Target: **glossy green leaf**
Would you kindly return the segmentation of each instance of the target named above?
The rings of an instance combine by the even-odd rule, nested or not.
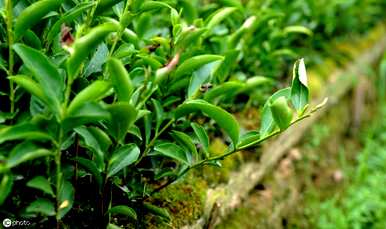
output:
[[[0,143],[7,141],[24,139],[22,140],[40,140],[44,141],[51,140],[52,136],[49,135],[45,132],[41,130],[36,126],[32,124],[26,123],[23,123],[12,126],[1,127],[0,130]]]
[[[53,216],[56,214],[55,210],[55,206],[53,202],[47,199],[41,198],[39,198],[31,203],[26,209],[26,212],[29,213],[37,213],[42,214],[46,216]]]
[[[97,15],[102,13],[106,11],[106,9],[110,9],[111,8],[115,5],[122,1],[123,0],[100,0],[97,7],[95,12],[96,14]]]
[[[153,10],[157,10],[161,8],[172,8],[171,6],[166,3],[158,1],[145,1],[141,6],[141,11],[144,12]]]
[[[209,102],[212,102],[217,98],[224,96],[228,96],[234,94],[235,94],[241,90],[245,85],[245,83],[243,83],[235,81],[229,81],[231,82],[226,82],[222,84],[217,86],[205,93],[204,98],[206,100]]]
[[[67,117],[63,120],[62,125],[65,131],[69,131],[71,129],[82,125],[96,122],[104,120],[108,120],[111,119],[111,114],[99,104],[94,102],[86,102],[77,108],[72,110],[71,113],[68,113]]]
[[[176,119],[192,112],[201,111],[216,121],[216,123],[229,135],[235,147],[236,143],[237,144],[239,136],[239,125],[237,121],[231,114],[219,107],[211,104],[203,100],[190,100],[181,105],[176,109],[175,114]]]
[[[54,197],[55,196],[52,188],[50,183],[45,177],[41,176],[37,176],[31,179],[31,180],[27,182],[26,186],[40,190]]]
[[[10,174],[3,174],[2,177],[0,184],[0,206],[3,204],[11,192],[12,191],[13,183],[13,176]]]
[[[185,164],[189,165],[189,160],[186,154],[183,149],[179,146],[175,144],[171,143],[160,143],[162,144],[157,144],[154,148],[155,151],[164,156],[169,157]]]
[[[224,7],[226,8],[222,8],[217,11],[213,13],[209,19],[206,24],[206,28],[210,31],[212,31],[215,26],[219,24],[223,20],[231,14],[237,10],[237,8],[233,7]]]
[[[258,131],[251,131],[247,133],[240,137],[240,140],[237,146],[237,148],[244,148],[253,146],[261,139]]]
[[[207,133],[203,127],[198,124],[195,123],[191,123],[191,125],[201,145],[204,152],[207,157],[209,156],[209,138]]]
[[[115,206],[111,208],[107,211],[113,215],[117,215],[117,214],[121,215],[126,216],[132,219],[137,220],[137,215],[135,211],[131,208],[127,206],[123,205],[117,205],[119,206]]]
[[[73,205],[74,199],[74,195],[75,191],[73,185],[68,181],[63,181],[63,182],[60,188],[58,196],[59,201],[58,218],[60,219],[64,217],[71,209]]]
[[[109,54],[109,50],[107,46],[103,41],[102,43],[98,45],[95,52],[92,56],[86,67],[85,66],[83,77],[89,77],[91,74],[96,73],[101,73],[102,71],[102,67],[105,63],[107,60]]]
[[[70,114],[74,113],[74,111],[78,109],[86,103],[89,102],[97,101],[101,99],[107,95],[107,93],[111,87],[111,85],[109,82],[100,80],[96,80],[76,95],[69,105],[67,110],[68,114]]]
[[[158,100],[152,99],[152,101],[154,108],[155,112],[156,122],[155,132],[158,133],[160,127],[164,119],[164,112],[163,108],[161,104]]]
[[[117,141],[121,141],[124,137],[128,131],[131,125],[135,122],[137,114],[137,112],[134,106],[126,102],[121,102],[108,106],[107,109],[111,114],[111,118],[108,122],[108,124],[109,130],[114,137]]]
[[[124,101],[129,102],[134,89],[130,77],[123,64],[119,59],[114,58],[110,58],[107,63],[107,66],[113,85],[118,97],[118,101]]]
[[[144,203],[143,205],[144,207],[147,211],[168,221],[172,220],[171,219],[170,215],[166,209],[158,207],[149,203]]]
[[[16,44],[12,47],[15,51],[21,58],[26,66],[32,73],[34,77],[43,90],[43,91],[46,96],[52,110],[58,113],[60,110],[60,104],[63,100],[64,96],[64,78],[59,72],[58,68],[45,55],[39,51],[29,47],[22,44]]]
[[[223,56],[207,54],[203,55],[201,55],[192,57],[186,60],[180,65],[177,68],[175,72],[175,80],[176,80],[182,77],[182,76],[191,74],[194,71],[206,64],[216,61],[223,60]]]
[[[8,169],[15,167],[20,164],[29,161],[33,160],[40,157],[49,156],[53,155],[53,154],[50,150],[40,148],[32,143],[33,142],[24,142],[22,143],[17,145],[11,152],[6,162],[6,165]]]
[[[309,90],[307,84],[307,75],[305,66],[304,61],[304,59],[301,59],[297,61],[296,62],[293,69],[293,76],[291,90],[291,99],[292,103],[296,110],[300,113],[308,103],[309,99]]]
[[[305,34],[309,36],[312,36],[313,34],[313,32],[309,29],[308,28],[303,26],[299,26],[295,25],[296,26],[289,26],[285,27],[283,31],[286,35],[290,33],[300,33]]]
[[[36,96],[38,98],[48,106],[50,106],[50,104],[48,101],[47,97],[44,92],[41,86],[30,77],[23,75],[14,75],[16,76],[12,76],[8,77],[10,80],[15,82],[20,86],[23,88],[32,95]],[[55,107],[50,107],[53,108]]]
[[[29,46],[38,50],[42,49],[42,44],[39,37],[36,34],[36,33],[31,30],[27,30],[24,35],[23,40],[25,44]]]
[[[183,149],[187,152],[189,157],[188,157],[190,164],[192,161],[193,160],[197,160],[198,158],[198,153],[196,147],[193,142],[192,138],[187,134],[186,133],[174,130],[173,130],[171,134],[171,135]]]
[[[71,79],[78,75],[82,64],[87,58],[90,53],[94,51],[97,46],[111,33],[119,30],[119,25],[112,23],[104,23],[93,28],[85,35],[75,40],[72,46],[73,50],[70,56],[67,60],[67,69],[68,77]]]
[[[63,1],[61,0],[42,0],[34,3],[25,8],[16,19],[14,30],[14,32],[16,40],[20,38],[27,30],[35,25],[46,15],[51,11],[53,11],[59,8]]]
[[[283,96],[287,99],[289,99],[290,98],[291,88],[285,88],[278,91],[271,96],[266,102],[263,108],[261,116],[261,120],[260,133],[261,137],[264,137],[268,135],[273,131],[276,126],[276,124],[273,118],[271,110],[269,106],[273,101],[282,96]]]
[[[129,144],[120,148],[113,153],[111,158],[108,163],[107,176],[107,177],[111,177],[120,171],[124,168],[132,164],[137,161],[138,157],[139,159],[140,152],[139,148],[134,144]]]
[[[292,120],[292,111],[288,105],[287,100],[283,95],[271,103],[270,106],[271,111],[273,119],[280,129],[281,130],[285,130],[290,124]]]

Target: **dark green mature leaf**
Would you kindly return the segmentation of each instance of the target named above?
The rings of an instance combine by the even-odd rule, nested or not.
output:
[[[85,158],[79,157],[78,157],[74,159],[76,161],[84,168],[89,172],[91,173],[95,180],[98,186],[99,191],[101,190],[102,186],[103,179],[102,177],[101,170],[99,169],[94,161]]]
[[[23,139],[24,140],[41,140],[43,141],[52,140],[53,138],[45,132],[44,132],[34,125],[29,123],[22,123],[12,126],[8,126],[0,128],[0,144],[7,141]]]
[[[82,126],[74,129],[74,131],[80,135],[83,138],[83,142],[80,144],[84,147],[88,149],[94,153],[95,159],[96,164],[99,170],[100,171],[104,170],[104,165],[105,167],[104,161],[106,152],[103,150],[97,138],[91,133],[90,129],[84,126]]]
[[[233,142],[234,146],[237,144],[239,136],[239,125],[236,119],[231,114],[219,107],[211,104],[203,100],[190,100],[181,105],[176,109],[175,114],[176,119],[185,115],[191,113],[198,111],[202,111],[211,118],[215,120],[218,125],[227,133]]]
[[[33,188],[38,189],[54,197],[55,196],[50,183],[45,177],[41,176],[37,176],[28,181],[26,185],[29,187]]]
[[[194,71],[206,64],[216,61],[223,60],[223,56],[217,55],[205,54],[207,55],[200,55],[192,57],[186,60],[180,65],[177,68],[175,72],[175,80],[177,80],[182,77],[182,76],[191,74]]]
[[[29,47],[22,44],[16,44],[12,47],[15,51],[21,58],[26,66],[32,73],[34,77],[38,82],[47,98],[47,100],[49,103],[50,107],[54,112],[59,113],[60,109],[60,104],[63,100],[64,96],[64,78],[59,72],[58,68],[45,55],[39,51]]]
[[[50,200],[42,198],[39,198],[31,203],[26,209],[26,212],[31,213],[39,213],[48,216],[53,216],[56,214],[55,209],[55,205]]]
[[[158,100],[152,99],[152,102],[155,110],[156,122],[155,132],[158,133],[160,127],[165,117],[164,116],[164,112],[163,108],[161,104]]]
[[[111,208],[110,208],[108,212],[112,214],[112,215],[116,215],[117,214],[126,216],[132,219],[137,220],[137,215],[135,211],[131,208],[127,206],[123,205],[117,205],[119,206],[115,206]]]
[[[209,156],[209,138],[207,133],[203,127],[198,124],[194,123],[191,123],[191,125],[201,145],[203,150],[207,157]]]
[[[136,162],[139,157],[140,151],[138,147],[134,144],[129,144],[120,148],[114,152],[111,158],[108,163],[107,176],[107,177],[111,177],[120,171],[124,168]]]
[[[283,96],[287,99],[289,99],[290,98],[291,88],[288,87],[280,90],[273,94],[266,102],[263,108],[261,116],[261,120],[260,133],[261,137],[264,137],[268,135],[273,131],[276,126],[275,121],[274,121],[270,107],[269,106],[271,102],[282,96]]]
[[[84,105],[85,103],[90,102],[97,101],[101,99],[107,95],[107,93],[111,87],[111,85],[109,82],[100,80],[96,80],[76,95],[69,105],[67,111],[70,114],[74,112],[77,109]]]
[[[124,101],[129,102],[134,89],[129,75],[124,66],[122,62],[118,59],[114,58],[110,58],[107,63],[107,67],[110,75],[110,77],[114,86],[114,90],[116,91],[118,97],[118,101]]]
[[[272,116],[276,123],[280,129],[281,130],[285,130],[290,124],[292,120],[292,111],[290,107],[288,106],[287,99],[283,96],[282,96],[272,102],[273,103],[269,105],[271,110]]]
[[[108,122],[109,131],[110,131],[113,136],[117,141],[121,141],[124,137],[128,131],[131,125],[135,122],[137,114],[135,107],[130,104],[126,102],[120,102],[109,106],[107,109],[110,113],[111,114],[111,118]]]
[[[307,77],[306,70],[304,62],[304,59],[301,59],[297,61],[296,62],[293,69],[293,76],[291,90],[291,100],[293,105],[298,112],[299,113],[301,113],[304,108],[308,103],[309,99],[309,92],[307,84]]]
[[[160,143],[162,144],[157,144],[154,148],[154,150],[164,156],[172,158],[176,160],[185,164],[189,165],[189,161],[187,156],[183,149],[177,145],[173,143]]]
[[[58,195],[59,203],[60,203],[59,206],[58,213],[59,219],[63,218],[71,209],[73,205],[74,199],[74,193],[75,191],[73,185],[68,181],[63,181],[62,186],[61,184],[60,190]]]
[[[42,0],[34,3],[25,8],[16,19],[14,31],[15,36],[16,40],[20,38],[28,29],[32,27],[36,24],[46,15],[51,11],[55,10],[60,7],[60,6],[63,1],[64,0]]]
[[[2,205],[10,193],[12,189],[13,185],[13,176],[10,174],[4,174],[2,177],[0,184],[0,206]]]
[[[186,133],[174,130],[171,134],[174,139],[178,142],[180,146],[184,148],[185,152],[187,152],[189,157],[188,158],[190,163],[191,163],[193,158],[193,160],[197,160],[198,159],[198,155],[197,150],[195,146],[191,137],[187,134]]]
[[[92,102],[86,102],[77,108],[72,110],[63,121],[62,125],[65,131],[68,131],[73,128],[86,124],[104,120],[109,120],[111,117],[110,113],[100,105],[98,103]]]
[[[195,98],[200,89],[203,84],[208,82],[215,68],[218,67],[218,63],[214,62],[212,62],[203,66],[194,72],[190,79],[190,82],[188,87],[187,94],[188,98]]]
[[[168,221],[172,220],[171,219],[170,215],[166,209],[158,207],[149,203],[144,203],[143,205],[146,210],[151,213],[157,216],[159,216]]]
[[[119,30],[119,25],[112,23],[104,23],[93,28],[85,35],[76,40],[72,46],[73,50],[70,56],[67,60],[67,71],[69,79],[74,79],[79,72],[82,64],[87,58],[90,53],[111,33]]]
[[[102,72],[102,67],[105,63],[107,60],[109,54],[109,50],[106,44],[102,42],[97,48],[96,51],[89,62],[85,68],[84,73],[84,77],[88,78],[91,74],[95,73]]]
[[[22,163],[41,157],[53,155],[53,154],[50,150],[40,148],[32,143],[27,141],[17,145],[11,152],[6,162],[6,167],[9,169],[14,167]]]

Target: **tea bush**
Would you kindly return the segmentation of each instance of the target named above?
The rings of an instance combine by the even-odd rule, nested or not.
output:
[[[297,55],[292,52],[290,47],[300,47],[305,34],[312,35],[311,30],[300,25],[286,25],[285,1],[281,1],[278,9],[268,1],[263,5],[255,6],[250,1],[251,11],[239,1],[182,1],[100,0],[93,1],[61,0],[19,1],[1,0],[0,5],[1,12],[0,35],[1,102],[0,113],[0,211],[5,217],[32,219],[35,226],[54,227],[115,227],[110,216],[122,216],[117,223],[123,225],[133,220],[140,227],[143,214],[151,213],[169,220],[168,211],[151,204],[149,198],[193,169],[206,165],[220,166],[223,158],[241,150],[255,147],[265,140],[280,133],[294,123],[307,117],[321,107],[308,108],[309,93],[304,59],[295,61],[291,86],[280,90],[269,97],[273,76],[279,77],[286,71],[285,60],[277,56],[290,55],[292,63]],[[243,106],[246,102],[239,99],[241,94],[262,104],[261,129],[248,132],[241,131],[238,122],[228,110]],[[221,155],[211,156],[208,149],[212,135],[223,135],[228,144],[228,150]],[[261,7],[262,15],[252,11]],[[298,38],[292,33],[301,33]]]

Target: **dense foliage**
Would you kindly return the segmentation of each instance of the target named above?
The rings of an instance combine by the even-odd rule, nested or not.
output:
[[[39,225],[63,227],[67,225],[76,226],[114,227],[111,215],[124,215],[117,224],[121,225],[131,221],[140,226],[143,214],[152,213],[166,219],[170,217],[167,211],[150,203],[149,197],[180,178],[190,170],[205,165],[220,166],[223,158],[241,150],[255,147],[268,138],[280,133],[294,123],[308,116],[320,107],[308,108],[309,93],[304,59],[295,60],[306,44],[317,50],[319,42],[306,37],[316,32],[319,39],[349,30],[350,26],[338,24],[334,13],[326,18],[326,14],[332,8],[348,7],[347,18],[359,13],[353,5],[337,2],[323,11],[311,1],[303,4],[299,1],[251,1],[245,5],[236,0],[212,1],[182,1],[102,0],[92,1],[60,0],[20,1],[2,0],[0,4],[1,15],[0,30],[0,83],[0,197],[1,213],[9,218],[27,218]],[[261,128],[247,133],[227,110],[233,111],[251,103],[261,104]],[[376,21],[382,1],[363,1],[365,10],[377,9],[352,22],[364,30]],[[269,97],[274,77],[281,78],[294,61],[291,86],[280,90]],[[213,156],[208,149],[212,135],[223,135],[229,146],[225,154]]]

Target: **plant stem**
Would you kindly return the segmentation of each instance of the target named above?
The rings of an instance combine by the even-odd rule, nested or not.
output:
[[[10,0],[6,0],[5,5],[6,3],[6,17],[7,31],[8,41],[9,57],[8,64],[9,66],[8,71],[8,75],[13,75],[14,61],[14,53],[12,48],[14,41],[12,26],[13,20],[13,10],[12,1]],[[10,91],[9,100],[10,98],[10,112],[14,114],[15,108],[15,97],[14,86],[13,81],[9,81]]]
[[[57,228],[60,228],[60,220],[59,209],[61,204],[60,201],[60,195],[62,181],[61,164],[61,148],[63,136],[63,130],[61,127],[59,135],[59,139],[57,147],[57,151],[55,155],[56,173],[56,216]]]

